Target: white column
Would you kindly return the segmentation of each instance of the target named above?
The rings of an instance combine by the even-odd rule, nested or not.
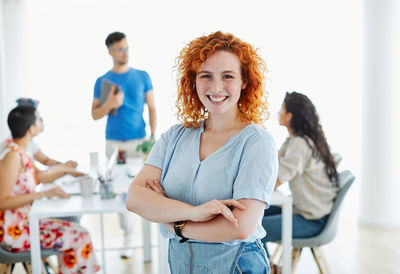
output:
[[[27,1],[23,0],[0,0],[0,75],[0,118],[1,122],[0,128],[1,130],[0,137],[3,137],[4,132],[9,135],[8,126],[4,131],[3,128],[9,111],[16,105],[15,100],[19,97],[28,95],[27,80],[27,64],[26,66],[28,52],[27,37]]]
[[[3,0],[0,0],[0,142],[7,137],[6,132],[8,132],[8,130],[6,120],[7,114],[6,110],[5,97],[5,84],[6,80],[5,75],[5,53],[4,49],[5,45],[4,40],[4,19],[3,12],[4,14],[3,4]]]
[[[399,107],[399,82],[400,74],[399,55],[400,49],[399,44],[400,34],[399,22],[400,12],[400,0],[364,0],[364,50],[363,113],[362,158],[362,177],[357,181],[361,184],[359,222],[363,225],[374,227],[400,227],[400,183],[399,179],[400,137],[399,130],[400,126]]]

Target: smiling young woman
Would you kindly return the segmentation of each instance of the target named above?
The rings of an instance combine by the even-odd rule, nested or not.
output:
[[[258,124],[266,118],[266,103],[264,89],[264,63],[252,46],[232,35],[218,32],[193,40],[183,49],[178,57],[178,117],[183,123],[174,126],[162,135],[147,159],[144,166],[130,186],[127,201],[127,208],[149,220],[163,224],[160,227],[163,236],[170,239],[169,258],[171,273],[269,273],[269,266],[265,251],[260,241],[265,235],[261,222],[265,206],[268,202],[276,180],[278,167],[277,154],[272,137]]]

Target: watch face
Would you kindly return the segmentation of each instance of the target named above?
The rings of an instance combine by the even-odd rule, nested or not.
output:
[[[174,223],[174,227],[178,228],[182,228],[186,223],[186,221],[179,221]]]

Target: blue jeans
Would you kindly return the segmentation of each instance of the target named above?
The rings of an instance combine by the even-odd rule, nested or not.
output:
[[[168,258],[170,269],[172,274],[232,274],[244,273],[251,274],[270,274],[270,269],[264,248],[259,240],[252,243],[243,243],[233,246],[229,246],[219,243],[188,242],[180,243],[172,238],[169,242],[169,251]]]
[[[269,261],[267,258],[266,252],[262,245],[261,241],[257,240],[256,242],[252,243],[246,243],[243,250],[238,262],[237,269],[235,273],[252,273],[256,274],[260,273],[270,274],[270,268]]]
[[[314,220],[309,220],[305,218],[298,214],[293,214],[292,223],[292,238],[307,238],[315,236],[319,234],[326,224],[328,219],[329,215],[325,216],[322,218]],[[268,235],[261,240],[264,244],[269,241],[273,242],[280,241],[282,237],[282,211],[280,207],[275,206],[271,206],[269,209],[265,210],[264,215],[262,222],[262,224]]]

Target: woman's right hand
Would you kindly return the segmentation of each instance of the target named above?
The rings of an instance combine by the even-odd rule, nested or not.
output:
[[[70,197],[70,195],[65,192],[61,187],[57,186],[56,187],[49,189],[45,191],[43,191],[44,196],[47,197],[56,197],[64,199]]]
[[[235,207],[243,210],[246,207],[241,203],[233,199],[223,200],[215,200],[215,199],[208,202],[193,208],[190,213],[190,220],[196,222],[205,222],[210,220],[214,218],[220,214],[225,217],[228,221],[236,227],[238,226],[238,221],[234,215],[229,207]]]

